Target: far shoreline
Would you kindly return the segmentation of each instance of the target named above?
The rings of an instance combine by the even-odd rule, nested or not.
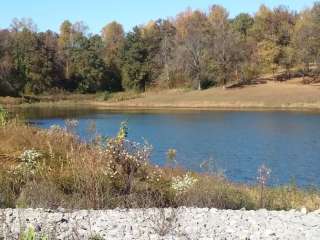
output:
[[[106,92],[93,94],[86,94],[64,93],[51,95],[33,96],[27,96],[23,98],[0,97],[0,104],[7,107],[29,108],[32,107],[87,108],[101,110],[113,110],[128,111],[132,110],[187,111],[288,111],[297,111],[320,112],[320,85],[305,85],[301,83],[302,79],[297,79],[280,83],[271,81],[263,84],[245,86],[241,88],[228,89],[218,88],[212,88],[200,91],[188,89],[164,89],[160,90],[152,89],[142,93],[132,92],[126,92],[110,93]]]
[[[128,111],[132,112],[137,111],[137,112],[141,111],[170,112],[174,111],[181,112],[193,112],[200,111],[198,112],[211,111],[228,111],[259,112],[309,112],[320,113],[320,106],[305,106],[304,107],[305,103],[300,103],[299,106],[258,106],[260,104],[247,106],[240,106],[229,104],[225,105],[213,106],[178,106],[170,105],[172,106],[157,105],[149,106],[147,105],[143,106],[139,105],[123,104],[111,104],[107,102],[93,101],[89,102],[85,100],[81,101],[72,102],[68,101],[46,102],[32,103],[30,104],[26,103],[15,105],[3,105],[11,109],[17,109],[40,108],[65,108],[86,109],[101,110],[124,111]]]

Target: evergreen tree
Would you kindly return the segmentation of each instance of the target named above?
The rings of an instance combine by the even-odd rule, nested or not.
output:
[[[123,52],[122,78],[122,84],[124,88],[129,90],[132,89],[138,91],[145,91],[147,86],[150,82],[149,74],[148,69],[148,63],[147,61],[149,56],[148,54],[148,50],[142,36],[141,30],[139,27],[135,27],[132,32],[128,33],[124,47]]]

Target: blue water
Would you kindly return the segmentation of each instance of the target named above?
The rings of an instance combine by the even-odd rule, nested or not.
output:
[[[269,185],[289,184],[293,179],[299,186],[320,186],[320,114],[307,112],[259,112],[229,111],[157,112],[153,111],[135,112],[102,111],[86,110],[62,110],[38,109],[34,111],[28,110],[26,117],[42,128],[47,128],[54,124],[64,126],[65,119],[72,118],[79,120],[78,134],[85,139],[89,139],[88,125],[94,121],[99,134],[107,136],[115,136],[122,121],[129,121],[129,139],[140,142],[148,141],[153,147],[152,162],[161,165],[165,164],[167,149],[172,148],[177,149],[177,162],[185,168],[197,171],[204,171],[199,167],[201,163],[208,160],[215,170],[223,171],[226,177],[232,181],[248,183],[256,183],[257,170],[263,163],[272,169]]]

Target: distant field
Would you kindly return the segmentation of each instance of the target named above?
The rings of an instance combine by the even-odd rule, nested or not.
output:
[[[286,82],[268,82],[264,84],[245,86],[241,88],[228,89],[218,88],[213,88],[202,91],[190,91],[179,89],[147,92],[137,98],[133,99],[116,102],[112,101],[95,102],[91,102],[92,104],[103,107],[132,107],[155,108],[164,108],[168,107],[177,108],[287,108],[320,109],[320,86],[314,85],[303,85],[299,79]]]

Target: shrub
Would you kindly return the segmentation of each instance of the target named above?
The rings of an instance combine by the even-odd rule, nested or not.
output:
[[[123,122],[118,133],[116,137],[108,139],[107,142],[106,152],[109,157],[109,161],[107,166],[106,173],[109,177],[114,179],[114,183],[118,183],[121,190],[124,194],[130,194],[133,187],[134,180],[137,178],[143,178],[147,177],[146,172],[150,158],[152,147],[147,145],[140,144],[135,142],[129,141],[126,139],[128,132],[127,123]]]

